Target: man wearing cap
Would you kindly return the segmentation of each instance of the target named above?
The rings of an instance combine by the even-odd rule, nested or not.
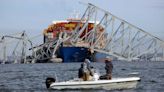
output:
[[[105,66],[106,74],[102,76],[100,76],[100,79],[108,79],[108,80],[112,79],[112,72],[113,68],[112,59],[110,58],[106,59],[105,60]]]

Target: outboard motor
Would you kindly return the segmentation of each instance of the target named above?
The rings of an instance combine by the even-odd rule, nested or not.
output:
[[[57,80],[55,78],[49,77],[45,79],[47,80],[46,81],[45,84],[46,82],[46,87],[49,88],[51,84],[55,82]]]

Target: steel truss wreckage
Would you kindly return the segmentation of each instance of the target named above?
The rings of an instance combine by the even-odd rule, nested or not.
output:
[[[83,15],[80,20],[81,22],[85,22],[84,23],[81,27],[80,22],[75,28],[75,29],[71,35],[69,35],[66,33],[62,32],[60,33],[58,38],[35,47],[32,45],[32,41],[26,37],[25,36],[25,32],[22,33],[21,37],[3,36],[1,37],[0,44],[1,48],[3,48],[3,56],[2,60],[3,62],[7,61],[6,48],[5,38],[11,38],[21,40],[22,42],[21,61],[22,59],[24,64],[30,61],[30,63],[34,63],[41,60],[44,60],[56,58],[55,54],[58,48],[65,42],[69,42],[71,46],[75,46],[79,47],[80,46],[88,48],[93,52],[98,52],[106,54],[111,55],[119,60],[131,61],[135,60],[140,61],[164,61],[164,41],[141,29],[132,24],[131,24],[107,11],[100,8],[90,3],[88,3],[85,11]],[[94,22],[94,26],[92,30],[91,31],[87,31],[84,29],[87,29],[89,21],[93,21]],[[26,50],[30,50],[32,53],[27,60]],[[25,46],[30,43],[31,48],[29,49]],[[84,33],[84,30],[85,31],[85,35],[81,37],[82,33]],[[14,54],[16,51],[16,47],[13,52]],[[16,59],[15,62],[16,64]]]

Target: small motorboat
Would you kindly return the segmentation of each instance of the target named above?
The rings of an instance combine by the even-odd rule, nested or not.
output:
[[[55,79],[51,78],[47,79],[46,82],[47,88],[60,90],[67,89],[103,89],[110,90],[117,89],[121,89],[136,88],[137,84],[140,79],[139,77],[129,77],[125,78],[113,78],[110,80],[96,80],[84,81],[81,79],[75,79],[63,82],[55,82]]]

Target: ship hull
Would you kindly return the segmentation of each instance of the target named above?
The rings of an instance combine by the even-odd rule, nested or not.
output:
[[[88,49],[83,47],[60,47],[59,50],[58,56],[63,59],[64,64],[65,63],[70,62],[83,62],[85,58],[91,59],[90,56]]]

